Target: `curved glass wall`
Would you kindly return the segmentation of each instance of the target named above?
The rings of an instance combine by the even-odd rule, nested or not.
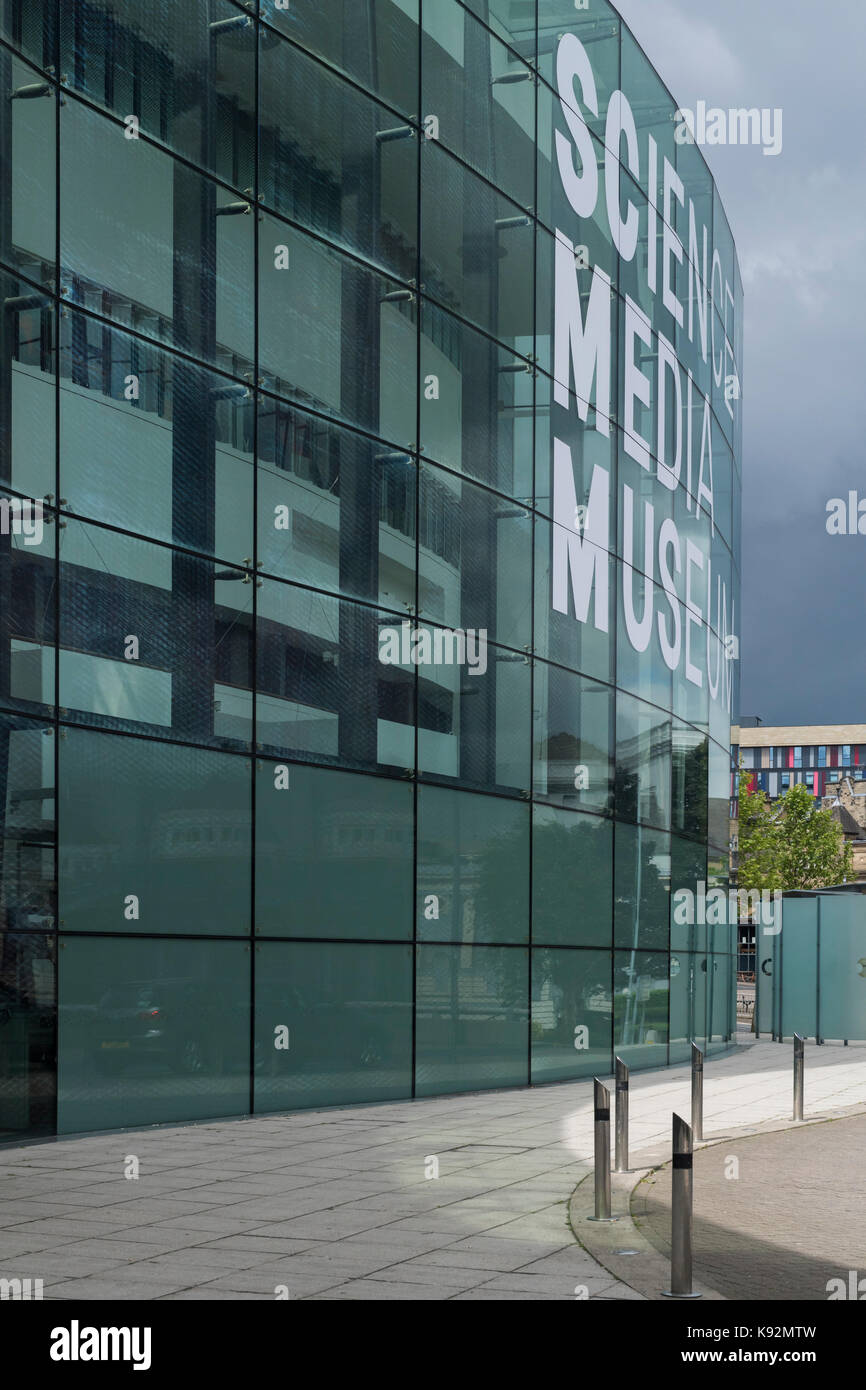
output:
[[[741,282],[730,231],[700,150],[676,139],[675,104],[612,7],[553,0],[265,0],[243,7],[228,0],[0,0],[0,614],[0,811],[0,1138],[564,1080],[609,1069],[615,1052],[637,1067],[685,1059],[690,1040],[718,1049],[732,1033],[736,931],[700,909],[681,922],[673,904],[727,887],[730,718],[737,687]]]

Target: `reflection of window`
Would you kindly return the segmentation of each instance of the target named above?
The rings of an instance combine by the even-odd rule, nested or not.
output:
[[[111,717],[171,727],[171,673],[165,670],[64,649],[60,657],[63,698],[68,707]]]

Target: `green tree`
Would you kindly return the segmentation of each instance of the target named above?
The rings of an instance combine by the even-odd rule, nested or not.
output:
[[[776,812],[763,793],[741,769],[739,779],[738,849],[738,883],[741,888],[771,891],[780,887],[778,862],[779,844],[778,822]]]
[[[853,877],[853,856],[851,846],[845,843],[841,827],[833,818],[830,810],[819,808],[807,787],[801,783],[794,784],[777,803],[769,803],[762,792],[753,788],[740,773],[738,842],[739,846],[738,884],[741,888],[776,890],[810,889],[836,884]]]
[[[800,782],[790,787],[781,800],[780,843],[778,862],[780,881],[778,886],[784,889],[816,888],[838,883],[853,877],[853,854],[850,844],[845,843],[842,830],[829,809],[820,809],[806,786]]]

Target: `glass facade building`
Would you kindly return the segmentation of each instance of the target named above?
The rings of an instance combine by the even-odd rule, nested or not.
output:
[[[673,921],[671,889],[727,884],[730,717],[736,702],[742,289],[732,237],[704,158],[677,123],[675,103],[614,9],[600,0],[285,0],[0,0],[0,813],[0,1139],[568,1080],[609,1069],[615,1052],[637,1067],[685,1060],[691,1040],[719,1050],[734,1030],[735,928]]]

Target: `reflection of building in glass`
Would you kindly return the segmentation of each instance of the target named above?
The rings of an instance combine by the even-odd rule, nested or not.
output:
[[[0,1132],[82,1130],[565,1079],[608,1068],[615,1050],[637,1067],[685,1059],[690,1039],[720,1049],[732,1031],[733,946],[721,928],[676,937],[670,891],[726,878],[730,714],[737,674],[721,653],[738,615],[739,405],[725,391],[741,357],[741,285],[731,233],[700,150],[674,142],[674,102],[610,5],[579,12],[565,0],[471,2],[390,0],[260,2],[256,17],[232,0],[8,0],[0,23],[0,491],[47,502],[42,539],[0,533],[0,806],[4,813],[0,913]],[[486,667],[379,660],[379,633],[408,621],[427,630],[486,634]],[[593,207],[578,213],[566,177],[578,126],[595,153],[599,184]],[[588,56],[599,112],[563,74],[578,49]],[[612,124],[618,85],[631,103],[637,150]],[[682,445],[677,479],[662,456],[676,434]],[[637,218],[634,245],[613,215]]]

